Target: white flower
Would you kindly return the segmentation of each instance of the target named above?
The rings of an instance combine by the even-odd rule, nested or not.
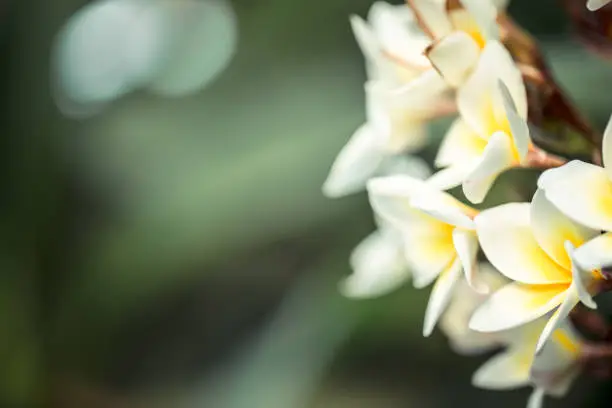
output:
[[[488,298],[488,294],[476,292],[465,280],[460,280],[457,284],[448,307],[446,311],[440,320],[440,328],[449,340],[450,346],[457,354],[470,355],[488,351],[505,343],[504,333],[499,332],[491,333],[477,332],[468,328],[469,320],[476,309]],[[487,263],[481,263],[478,268],[479,277],[487,286],[491,290],[496,290],[508,283],[507,279]]]
[[[368,14],[367,22],[358,16],[352,15],[350,19],[352,28],[357,41],[365,57],[369,80],[379,81],[389,88],[396,88],[407,84],[406,90],[422,90],[426,93],[438,92],[446,88],[445,83],[433,68],[430,62],[423,54],[431,41],[421,30],[418,25],[413,12],[405,5],[392,5],[378,0],[372,5]]]
[[[580,352],[582,341],[568,320],[564,320],[554,332],[539,354],[535,355],[535,350],[539,335],[546,323],[545,319],[540,319],[527,325],[519,327],[511,332],[507,349],[492,358],[477,370],[472,379],[472,383],[479,388],[498,390],[512,389],[531,384],[535,389],[528,401],[528,408],[541,408],[543,397],[549,395],[559,397],[565,395],[572,382],[579,373],[578,359]]]
[[[425,182],[407,176],[398,175],[371,179],[367,186],[371,203],[375,213],[401,232],[406,257],[413,274],[414,287],[420,288],[425,287],[435,280],[436,282],[431,293],[426,312],[423,332],[425,336],[429,335],[449,303],[455,283],[460,279],[462,268],[469,283],[479,291],[486,291],[486,286],[476,278],[477,269],[476,260],[478,245],[472,218],[476,215],[477,211],[461,203],[446,193],[436,190]]]
[[[510,203],[481,212],[474,220],[480,244],[489,261],[502,273],[514,281],[493,294],[474,314],[470,322],[470,329],[486,332],[510,329],[534,320],[556,309],[541,334],[537,348],[538,352],[557,326],[580,301],[592,308],[597,307],[591,297],[603,277],[598,270],[584,270],[576,263],[574,248],[579,247],[598,232],[576,224],[566,217],[547,200],[542,191],[538,190],[534,196],[531,205],[527,203]]]
[[[606,5],[611,1],[609,0],[588,0],[587,3],[587,8],[592,11],[598,10]]]
[[[403,245],[400,233],[380,219],[379,228],[358,244],[351,254],[350,261],[353,273],[340,283],[340,291],[344,296],[352,298],[371,298],[388,294],[406,282],[411,276],[403,251]]]
[[[489,41],[499,41],[500,31],[497,22],[497,7],[504,8],[506,2],[496,2],[484,0],[462,0],[457,7],[449,7],[445,0],[409,0],[408,2],[412,7],[424,31],[431,37],[434,42],[427,50],[427,56],[449,85],[456,87],[463,83],[477,62],[481,51]]]
[[[364,54],[369,78],[365,85],[366,97],[366,123],[359,127],[337,157],[323,186],[323,193],[330,197],[339,197],[362,190],[370,177],[381,175],[380,168],[387,166],[387,161],[395,161],[397,155],[418,150],[427,142],[427,122],[449,104],[441,93],[448,87],[422,53],[430,41],[418,28],[411,10],[405,6],[393,6],[383,2],[376,2],[370,9],[367,22],[357,16],[351,16],[351,23],[358,43]],[[414,159],[415,175],[420,175],[423,163]]]
[[[460,116],[451,126],[441,145],[435,161],[436,167],[445,167],[429,181],[443,190],[462,183],[465,195],[471,202],[478,203],[482,202],[497,176],[506,169],[525,164],[530,145],[529,133],[526,122],[527,112],[527,97],[521,74],[515,65],[508,51],[498,41],[490,41],[485,48],[473,73],[464,85],[458,90],[457,101]]]
[[[592,228],[600,230],[612,231],[612,118],[611,118],[604,133],[602,146],[603,162],[603,167],[590,164],[575,160],[557,168],[548,170],[542,174],[538,181],[538,187],[544,190],[547,198],[565,214],[576,221]]]
[[[407,157],[401,153],[417,150],[422,147],[426,140],[426,125],[422,122],[427,113],[417,106],[408,106],[400,101],[390,98],[373,83],[369,81],[366,85],[366,108],[367,122],[359,127],[340,152],[332,165],[329,175],[323,185],[323,193],[329,197],[340,197],[363,190],[368,179],[375,176],[384,175],[386,170],[398,162],[402,162],[407,174],[420,178],[426,177],[429,173],[429,168],[422,159],[415,157]]]

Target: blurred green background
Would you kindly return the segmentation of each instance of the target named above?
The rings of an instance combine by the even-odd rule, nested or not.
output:
[[[336,294],[337,281],[351,272],[347,260],[351,249],[375,227],[364,193],[335,201],[322,197],[320,187],[335,156],[364,116],[364,64],[347,22],[350,13],[365,15],[371,0],[232,0],[239,27],[238,51],[222,75],[204,89],[182,98],[164,98],[140,90],[117,100],[95,116],[78,120],[62,115],[51,96],[53,40],[68,18],[88,2],[81,0],[6,0],[1,4],[2,90],[2,175],[0,273],[0,407],[44,407],[377,408],[471,406],[523,407],[527,390],[503,393],[472,389],[469,376],[487,357],[466,358],[453,355],[440,332],[425,340],[420,333],[428,291],[407,287],[378,300],[349,301]],[[565,16],[555,0],[513,0],[510,13],[541,40],[558,78],[600,127],[612,108],[612,95],[606,86],[612,78],[612,66],[588,54],[570,37]],[[546,401],[551,407],[609,406],[610,386],[583,379],[562,401]],[[433,129],[441,137],[441,123]],[[432,158],[433,148],[423,154]]]

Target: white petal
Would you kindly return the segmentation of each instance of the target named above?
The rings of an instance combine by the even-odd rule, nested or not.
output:
[[[499,38],[499,28],[497,22],[497,9],[492,1],[472,0],[461,0],[462,5],[463,5],[474,19],[486,40],[494,40]]]
[[[427,129],[421,117],[420,108],[405,106],[401,100],[391,94],[388,87],[384,83],[375,81],[369,81],[365,84],[366,94],[366,112],[367,120],[377,133],[384,136],[385,148],[390,154],[396,154],[405,151],[412,151],[420,149],[427,141]]]
[[[436,0],[409,0],[408,3],[414,11],[421,24],[425,26],[427,31],[431,32],[435,39],[446,35],[452,31],[452,27],[447,17],[445,7],[445,2]]]
[[[453,289],[461,274],[461,263],[457,258],[447,269],[440,274],[431,292],[425,315],[423,335],[427,337],[431,334],[437,322],[449,303],[451,298]]]
[[[429,215],[447,224],[454,226],[471,230],[475,228],[473,221],[467,213],[463,209],[463,205],[444,193],[431,189],[433,190],[423,194],[416,195],[411,199],[410,203],[413,208],[420,210]]]
[[[356,40],[366,60],[370,64],[376,64],[376,61],[381,58],[381,50],[377,39],[371,28],[366,21],[365,21],[360,17],[356,15],[350,15],[350,24]]]
[[[555,311],[544,328],[541,334],[536,347],[536,354],[539,354],[554,331],[558,329],[562,325],[564,320],[568,317],[571,311],[580,301],[577,291],[574,287],[570,286],[570,288],[562,295],[563,301]]]
[[[588,270],[607,268],[612,266],[612,233],[607,233],[596,237],[578,248],[574,253],[574,258],[577,264],[582,268]]]
[[[471,217],[476,215],[476,211],[465,205],[450,195],[433,187],[426,182],[405,175],[397,175],[372,179],[368,184],[372,207],[384,217],[394,219],[401,223],[405,215],[399,215],[408,208],[420,211],[438,220],[443,223],[469,229],[474,227]]]
[[[472,377],[472,384],[479,388],[495,390],[513,389],[527,385],[529,381],[529,366],[522,363],[522,356],[518,355],[510,349],[495,356],[490,359],[479,368]]]
[[[481,212],[474,220],[481,247],[489,261],[494,266],[503,274],[513,280],[529,284],[564,283],[569,285],[571,278],[570,271],[561,267],[548,256],[537,243],[531,227],[530,212],[530,205],[526,203],[509,203]]]
[[[587,3],[587,8],[592,11],[598,10],[598,9],[603,7],[608,4],[611,0],[588,0]]]
[[[545,389],[538,387],[536,387],[531,394],[528,400],[527,407],[528,408],[542,408],[543,406],[543,400],[546,394]]]
[[[498,84],[500,80],[506,85],[513,100],[519,117],[527,118],[527,101],[525,88],[520,71],[516,67],[509,53],[499,41],[489,41],[482,52],[476,67],[466,82],[459,90],[457,96],[458,109],[464,119],[481,137],[487,138],[496,131],[509,131],[505,110]]]
[[[419,287],[426,286],[453,260],[456,254],[452,240],[452,227],[425,213],[412,207],[410,201],[412,197],[430,189],[423,181],[404,175],[395,175],[386,177],[375,178],[370,180],[367,187],[371,205],[377,215],[388,222],[402,233],[404,241],[406,258],[414,274],[414,286]],[[438,192],[443,200],[453,201],[451,196],[446,197]]]
[[[400,174],[407,175],[421,180],[425,180],[431,175],[431,171],[426,161],[418,156],[402,155],[393,155],[389,156],[386,156],[377,170],[377,175],[382,176]]]
[[[384,155],[384,151],[381,145],[381,139],[368,124],[364,124],[355,132],[349,141],[343,148],[335,160],[328,176],[323,186],[323,191],[326,196],[331,197],[339,197],[354,193],[363,190],[368,179],[374,175],[382,162]]]
[[[476,311],[470,320],[469,327],[474,330],[484,332],[494,332],[513,328],[532,321],[546,314],[560,304],[565,297],[567,286],[562,284],[552,285],[525,285],[514,282],[507,285],[490,296]]]
[[[436,104],[444,91],[448,90],[448,84],[435,69],[431,68],[419,74],[406,83],[389,91],[390,96],[394,98],[398,105],[407,109],[414,109],[424,116],[435,116],[435,112]]]
[[[518,113],[513,99],[508,88],[504,82],[500,80],[499,84],[502,100],[505,108],[505,112],[508,119],[514,142],[521,161],[523,161],[527,155],[530,141],[529,130],[527,123]]]
[[[498,175],[507,169],[513,167],[514,163],[514,159],[512,149],[512,143],[509,136],[502,132],[496,132],[491,137],[483,153],[481,160],[467,177],[463,184],[463,191],[466,197],[473,203],[481,203],[492,186]]]
[[[551,338],[542,349],[540,353],[535,356],[531,369],[531,379],[534,384],[545,388],[550,391],[555,391],[559,392],[562,384],[557,381],[574,366],[575,366],[580,355],[582,341],[568,319],[565,319],[553,333]]]
[[[602,156],[604,168],[605,168],[609,178],[612,179],[612,116],[608,122],[605,129],[602,142]]]
[[[372,4],[368,13],[368,20],[372,27],[382,48],[387,52],[393,56],[417,66],[421,66],[425,68],[429,66],[427,59],[423,57],[423,52],[429,44],[431,40],[422,32],[418,26],[413,11],[406,5],[392,5],[382,1],[378,1]]]
[[[443,167],[469,163],[473,163],[480,159],[487,145],[487,141],[479,136],[462,120],[458,117],[452,124],[442,142],[439,149],[434,163],[436,167]]]
[[[444,37],[438,42],[434,43],[431,48],[427,51],[427,55],[432,64],[451,87],[457,87],[464,83],[471,71],[475,66],[478,60],[480,53],[480,49],[478,45],[471,36],[462,31],[456,31],[449,35]]]
[[[603,168],[575,160],[560,167],[545,171],[538,180],[538,187],[544,190],[548,199],[567,216],[582,224],[594,229],[612,231],[612,184]]]
[[[576,261],[574,256],[575,250],[575,246],[570,241],[566,241],[565,244],[566,251],[569,255],[571,259],[572,281],[572,288],[574,288],[581,302],[591,309],[596,309],[597,306],[587,288],[587,285],[593,282],[593,277],[592,272],[583,270]]]
[[[437,172],[426,181],[430,185],[434,188],[441,190],[447,190],[459,186],[467,177],[474,167],[474,162],[472,165],[458,166],[454,166],[443,169]]]
[[[350,262],[354,273],[340,283],[340,291],[344,296],[354,298],[369,298],[381,296],[390,293],[408,280],[410,276],[402,251],[403,249],[401,241],[395,236],[382,230],[377,230],[364,239],[352,252]]]
[[[489,289],[485,282],[479,279],[478,274],[478,266],[476,262],[476,258],[478,250],[478,240],[476,236],[473,232],[456,228],[453,232],[453,239],[454,245],[463,268],[465,277],[468,283],[476,292],[484,294],[488,293]]]
[[[597,234],[597,232],[577,224],[560,212],[546,197],[544,191],[539,189],[533,197],[530,209],[530,216],[532,228],[535,238],[542,249],[554,260],[560,265],[567,270],[571,270],[572,264],[570,257],[566,249],[566,242],[569,241],[576,247],[581,245]]]

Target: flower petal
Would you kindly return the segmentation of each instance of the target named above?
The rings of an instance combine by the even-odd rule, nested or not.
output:
[[[612,117],[610,117],[605,129],[602,142],[602,159],[604,167],[606,170],[608,176],[612,181]]]
[[[408,3],[414,12],[416,17],[424,31],[431,34],[435,38],[439,38],[450,33],[452,31],[452,27],[449,20],[448,20],[445,8],[445,1],[431,0],[408,0]]]
[[[453,226],[444,223],[420,210],[413,208],[410,202],[413,196],[420,194],[424,190],[431,189],[423,181],[404,175],[389,176],[371,179],[367,185],[371,205],[377,215],[402,233],[405,254],[414,275],[414,286],[419,287],[427,286],[457,255],[452,241],[452,234]]]
[[[513,328],[532,321],[548,313],[563,301],[568,286],[563,284],[539,285],[526,285],[514,282],[507,285],[489,297],[476,311],[470,320],[469,327],[474,330],[484,332],[494,332]]]
[[[459,259],[456,259],[449,267],[440,274],[431,292],[425,315],[423,334],[426,338],[431,334],[438,320],[450,302],[454,286],[460,277],[462,268]]]
[[[505,110],[506,115],[509,122],[513,140],[520,158],[521,162],[524,160],[527,155],[530,141],[529,130],[527,123],[518,113],[513,99],[508,88],[504,82],[500,80],[498,83],[500,88],[501,95]]]
[[[403,155],[394,155],[386,156],[377,170],[377,175],[383,176],[390,175],[400,174],[407,175],[422,180],[426,179],[431,176],[431,171],[426,161],[420,157],[416,156],[401,154]]]
[[[376,61],[381,58],[381,50],[377,39],[371,28],[365,20],[359,16],[355,15],[351,15],[349,19],[353,33],[358,45],[366,59],[368,66],[369,76],[373,76],[377,75],[373,71],[375,68]]]
[[[592,272],[583,270],[575,260],[574,254],[575,252],[575,246],[570,241],[566,241],[565,244],[566,251],[569,255],[571,259],[572,280],[572,284],[571,288],[575,289],[579,299],[583,304],[592,309],[596,309],[597,306],[587,288],[593,281],[593,276]]]
[[[346,145],[345,145],[336,158],[331,168],[329,175],[323,185],[323,193],[329,197],[335,198],[351,194],[359,191],[365,188],[367,180],[374,175],[382,162],[384,157],[384,151],[381,145],[381,139],[378,134],[374,131],[370,125],[365,124],[358,128]]]
[[[501,390],[518,388],[529,384],[529,365],[524,363],[522,353],[517,353],[513,348],[496,355],[483,364],[474,374],[472,378],[472,385],[482,389]]]
[[[487,141],[476,134],[462,119],[458,118],[452,124],[445,136],[440,146],[434,163],[436,167],[443,167],[475,162],[480,159],[487,145]]]
[[[542,408],[543,406],[543,400],[546,394],[546,392],[544,388],[539,387],[535,387],[533,391],[528,399],[527,408]]]
[[[500,80],[506,85],[514,103],[518,116],[522,118],[527,118],[527,100],[525,86],[520,72],[514,63],[511,56],[504,46],[497,41],[489,41],[482,52],[476,67],[466,82],[459,90],[457,96],[458,109],[462,117],[481,137],[487,138],[496,131],[503,131],[510,132],[499,86]]]
[[[497,23],[497,9],[493,3],[493,1],[471,0],[461,0],[461,3],[469,13],[477,25],[479,30],[486,40],[494,40],[499,39],[499,27]]]
[[[561,267],[548,256],[540,247],[535,238],[531,227],[530,212],[530,205],[526,203],[508,203],[482,212],[474,218],[476,229],[480,244],[488,260],[503,274],[513,280],[528,284],[565,283],[569,285],[571,277],[570,271]]]
[[[607,233],[598,236],[576,249],[574,253],[574,259],[577,264],[580,267],[587,270],[593,270],[597,269],[608,268],[612,266],[612,233]]]
[[[603,7],[608,4],[611,0],[588,0],[587,3],[587,8],[591,11],[595,11]]]
[[[543,330],[538,340],[535,351],[536,355],[540,353],[550,338],[553,332],[557,330],[562,325],[564,320],[568,317],[571,311],[580,301],[577,291],[573,285],[562,294],[562,301],[558,308],[554,312]]]
[[[478,274],[478,267],[476,262],[476,258],[478,250],[478,239],[474,232],[456,228],[453,232],[453,242],[464,271],[464,275],[469,285],[478,293],[484,294],[488,293],[489,289],[485,282],[479,279]]]
[[[352,252],[350,262],[354,273],[340,283],[340,291],[344,296],[352,298],[369,298],[381,296],[389,293],[398,288],[410,278],[410,273],[402,253],[403,248],[399,237],[383,230],[377,230],[364,239]]]
[[[532,200],[530,208],[530,216],[532,228],[535,238],[541,248],[554,260],[566,270],[571,270],[572,264],[570,257],[566,249],[566,242],[569,241],[575,246],[579,246],[597,234],[597,232],[577,224],[560,212],[547,198],[543,190],[537,190]]]
[[[612,183],[603,168],[575,160],[560,167],[545,171],[538,180],[538,187],[544,190],[548,199],[567,216],[582,224],[594,229],[612,231]]]
[[[367,119],[376,132],[384,137],[386,151],[391,154],[395,154],[406,151],[414,151],[423,147],[427,141],[427,129],[421,116],[423,107],[417,108],[405,106],[397,97],[393,97],[386,85],[379,81],[369,81],[365,84],[366,96],[366,113]]]
[[[471,36],[462,31],[457,31],[444,37],[439,41],[435,43],[428,49],[426,54],[431,63],[450,86],[457,87],[464,83],[469,74],[476,64],[480,53],[480,49],[478,45]]]
[[[428,179],[426,183],[439,190],[447,190],[458,186],[465,180],[467,176],[472,170],[474,166],[472,162],[472,165],[458,166],[454,166],[448,167],[437,172]]]
[[[483,153],[481,160],[467,177],[463,184],[463,191],[467,199],[473,203],[481,203],[492,186],[498,175],[507,169],[513,167],[514,161],[512,147],[512,143],[509,136],[502,132],[496,132],[491,137]]]

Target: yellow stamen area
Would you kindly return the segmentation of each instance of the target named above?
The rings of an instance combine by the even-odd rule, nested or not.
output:
[[[449,12],[449,18],[453,27],[457,30],[462,31],[466,33],[473,39],[480,49],[484,48],[486,44],[486,40],[483,35],[479,27],[476,22],[468,11],[464,9],[456,9]]]
[[[577,355],[580,350],[580,343],[573,341],[571,337],[565,331],[561,329],[557,329],[552,336],[553,340],[565,351],[572,355]]]

